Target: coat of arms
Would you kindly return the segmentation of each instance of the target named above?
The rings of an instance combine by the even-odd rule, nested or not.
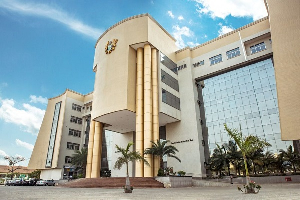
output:
[[[106,54],[110,54],[115,48],[118,41],[118,39],[113,39],[113,41],[108,41],[105,47],[105,50]]]

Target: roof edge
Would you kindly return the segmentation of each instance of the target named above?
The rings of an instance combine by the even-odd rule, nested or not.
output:
[[[161,26],[150,14],[146,13],[143,14],[135,15],[122,20],[118,22],[110,27],[100,35],[100,36],[97,40],[95,45],[95,49],[100,39],[109,31],[119,25],[123,23],[133,19],[147,16],[148,17],[160,27],[170,38],[176,42],[176,39]]]
[[[48,100],[50,100],[61,97],[62,96],[65,94],[67,93],[65,92],[71,92],[84,97],[93,93],[93,91],[86,94],[82,94],[73,90],[67,88],[63,93],[59,95],[54,97],[48,98]]]
[[[268,19],[269,17],[267,16],[265,17],[260,19],[243,26],[232,31],[218,37],[203,43],[199,45],[192,48],[191,48],[188,46],[175,52],[176,54],[181,52],[187,49],[190,49],[192,51],[199,48],[211,43],[218,40],[228,36],[242,30],[259,23],[264,21]]]

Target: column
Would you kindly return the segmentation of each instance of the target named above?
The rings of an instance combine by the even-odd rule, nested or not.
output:
[[[143,48],[138,48],[137,51],[137,73],[136,94],[136,139],[135,143],[136,147],[136,151],[140,152],[140,153],[143,157],[144,147],[144,117],[143,119],[144,112],[143,108],[144,96],[144,91],[143,93],[144,87],[143,88],[144,80],[143,59]],[[144,177],[144,166],[143,162],[136,162],[136,166],[135,175],[137,177]]]
[[[151,73],[152,75],[151,64],[151,48],[149,44],[145,44],[147,45],[144,45],[144,149],[149,148],[150,148],[152,143],[150,141],[154,140],[153,139],[152,134],[152,78]],[[152,155],[147,154],[149,155],[145,155],[145,159],[147,160],[150,165],[151,166],[144,165],[144,177],[153,177],[153,172],[152,168],[153,166],[152,159]]]
[[[98,122],[96,122],[95,125],[94,143],[93,151],[92,162],[91,178],[98,178],[100,177],[101,159],[102,141],[103,126],[102,123]]]
[[[152,115],[153,119],[152,125],[153,123],[153,141],[156,142],[159,140],[159,105],[158,86],[158,75],[157,56],[157,50],[153,48],[152,51],[151,55],[152,59],[151,61],[152,67],[152,88],[153,108],[153,113]],[[153,176],[156,176],[158,172],[160,165],[160,158],[158,157],[154,157],[153,160]]]
[[[92,161],[93,153],[94,140],[95,126],[95,121],[92,120],[90,123],[89,141],[88,146],[87,164],[86,169],[86,178],[91,178]]]

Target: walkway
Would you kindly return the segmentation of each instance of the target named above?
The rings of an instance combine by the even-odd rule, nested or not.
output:
[[[262,190],[257,194],[241,194],[234,185],[226,187],[202,187],[180,188],[170,188],[168,189],[164,188],[142,189],[134,189],[132,194],[125,194],[122,189],[85,188],[68,188],[44,186],[0,186],[0,199],[53,199],[57,200],[62,199],[68,199],[72,200],[81,199],[136,199],[140,200],[147,199],[157,199],[161,200],[166,199],[178,199],[182,200],[189,199],[206,199],[204,200],[213,199],[237,199],[250,200],[257,199],[270,199],[298,200],[300,196],[300,184],[275,184],[271,185],[262,185]]]

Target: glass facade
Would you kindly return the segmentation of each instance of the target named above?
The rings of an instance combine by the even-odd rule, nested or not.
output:
[[[162,102],[163,102],[179,110],[180,110],[180,99],[174,95],[163,89],[162,90]]]
[[[163,70],[161,70],[161,81],[175,90],[179,92],[179,87],[178,80],[177,80],[170,75],[166,72]]]
[[[165,66],[176,74],[178,74],[178,72],[176,63],[175,63],[170,59],[162,53],[160,51],[160,62]]]
[[[205,112],[205,119],[208,130],[208,140],[210,153],[215,149],[217,144],[221,145],[231,140],[224,129],[224,122],[231,128],[239,128],[240,126],[244,135],[253,134],[265,139],[267,141],[273,146],[267,149],[275,153],[282,149],[286,149],[289,145],[293,145],[291,141],[281,141],[281,137],[276,86],[273,64],[271,59],[267,59],[262,61],[204,80],[205,87],[202,90]]]

